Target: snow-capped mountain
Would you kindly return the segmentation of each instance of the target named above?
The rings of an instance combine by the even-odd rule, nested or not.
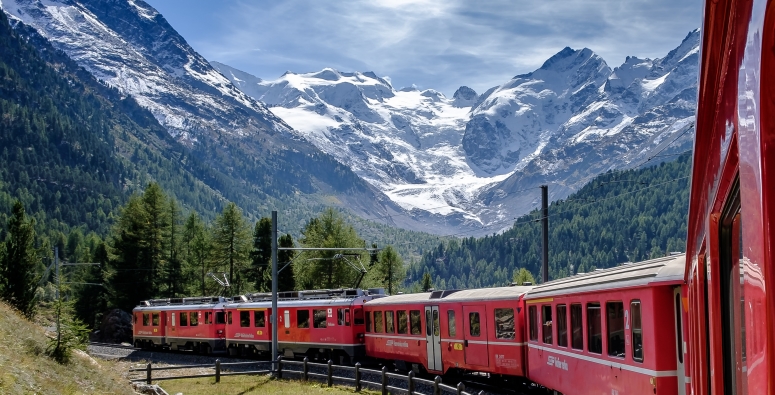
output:
[[[447,225],[456,226],[462,233],[487,234],[510,225],[509,220],[534,208],[539,201],[537,193],[529,188],[548,183],[553,200],[565,197],[602,172],[636,166],[670,143],[660,154],[672,154],[690,148],[690,133],[672,143],[672,138],[692,121],[696,97],[699,31],[693,31],[666,58],[652,60],[630,57],[613,71],[602,58],[589,49],[563,49],[533,72],[521,75],[480,95],[463,85],[450,99],[437,91],[408,88],[398,89],[372,72],[347,73],[331,69],[305,74],[287,73],[271,82],[213,61],[213,65],[243,91],[266,104],[277,115],[322,150],[336,157],[407,210],[420,210],[447,217]]]
[[[141,0],[0,0],[0,6],[12,22],[30,26],[93,75],[126,95],[130,95],[142,106],[149,110],[170,135],[191,149],[192,153],[220,172],[222,179],[204,180],[216,187],[221,183],[244,185],[253,191],[280,198],[301,193],[324,202],[336,201],[360,214],[393,213],[403,211],[378,190],[358,177],[347,168],[309,143],[261,103],[245,93],[215,69],[180,36],[155,9]]]

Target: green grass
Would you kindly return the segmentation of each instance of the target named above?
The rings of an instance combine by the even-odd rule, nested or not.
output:
[[[117,372],[125,372],[117,364],[105,361],[97,361],[83,353],[76,353],[68,365],[60,365],[45,354],[48,339],[41,327],[29,321],[7,305],[0,302],[0,394],[6,395],[25,394],[67,395],[74,394],[134,394],[127,380]]]
[[[300,381],[278,380],[271,379],[267,374],[259,376],[231,376],[221,377],[220,383],[215,383],[214,378],[186,379],[163,381],[157,383],[171,395],[180,393],[187,395],[259,395],[266,394],[289,395],[317,395],[321,394],[330,395],[351,395],[356,393],[353,388],[335,386],[330,388],[324,384],[314,383],[305,383]],[[377,393],[363,390],[359,394],[373,395]]]

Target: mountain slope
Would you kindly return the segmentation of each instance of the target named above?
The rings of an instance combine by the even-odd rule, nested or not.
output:
[[[244,94],[213,68],[185,42],[153,8],[141,1],[116,0],[78,1],[2,0],[2,9],[13,18],[31,26],[97,78],[118,89],[121,94],[133,97],[142,107],[147,108],[176,141],[189,149],[193,156],[220,176],[205,181],[225,197],[252,211],[257,205],[278,207],[277,199],[298,201],[302,204],[336,204],[359,213],[378,213],[385,214],[401,211],[377,190],[359,178],[346,167],[320,151],[297,135],[262,104]]]

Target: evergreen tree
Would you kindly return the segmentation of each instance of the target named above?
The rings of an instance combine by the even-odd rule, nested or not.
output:
[[[253,281],[255,290],[259,292],[271,291],[271,284],[267,280],[271,280],[271,247],[272,243],[271,236],[271,218],[263,217],[256,223],[253,234],[253,246],[250,253],[251,263],[250,269],[248,273],[248,280]]]
[[[88,266],[88,271],[84,279],[85,284],[81,286],[76,300],[73,307],[76,317],[88,326],[92,328],[97,328],[101,322],[103,314],[107,311],[109,297],[106,286],[108,285],[107,268],[109,258],[106,244],[103,242],[97,246],[91,262],[99,263],[99,266]]]
[[[282,269],[278,274],[278,291],[292,291],[296,289],[295,280],[293,264],[292,265],[295,255],[295,251],[282,250],[284,251],[278,251],[278,270]],[[284,235],[279,237],[278,244],[279,247],[289,248],[294,247],[293,237],[289,234]]]
[[[306,288],[332,288],[353,286],[361,274],[363,260],[368,259],[368,255],[364,252],[354,253],[350,251],[345,252],[333,251],[311,251],[305,253],[305,260],[296,260],[294,271],[297,276],[297,285],[301,284]],[[352,226],[345,223],[341,215],[331,208],[327,208],[319,217],[311,219],[303,231],[300,242],[304,247],[327,248],[365,248],[365,241],[360,238]]]
[[[166,271],[167,257],[167,245],[169,244],[170,224],[169,213],[167,209],[167,200],[163,191],[159,185],[155,183],[151,183],[143,194],[142,198],[143,208],[147,222],[143,228],[142,236],[144,240],[143,245],[143,258],[149,267],[152,276],[151,281],[153,285],[153,293],[159,295],[162,288],[168,285],[165,280],[165,276],[161,275]]]
[[[525,268],[520,268],[519,271],[515,270],[513,277],[513,282],[518,285],[522,285],[526,282],[535,285],[535,280],[532,274]]]
[[[148,222],[146,213],[143,207],[143,201],[136,195],[131,197],[121,212],[110,240],[113,255],[110,261],[111,272],[108,283],[111,291],[111,305],[128,312],[140,301],[152,298],[157,293],[154,284],[154,278],[151,267],[145,257],[146,244],[145,235]]]
[[[375,266],[370,270],[376,270],[379,285],[387,289],[387,293],[391,295],[395,294],[400,284],[404,281],[405,275],[405,270],[403,261],[393,246],[387,245],[379,254],[379,258]]]
[[[233,202],[230,202],[216,219],[215,224],[213,242],[213,252],[214,258],[218,266],[228,269],[232,293],[237,294],[243,292],[245,279],[243,273],[247,267],[250,250],[250,230],[244,219],[240,210]]]
[[[34,225],[34,220],[26,218],[24,206],[17,200],[14,204],[12,214],[8,224],[8,231],[4,245],[3,252],[0,256],[0,280],[3,284],[1,297],[28,317],[32,317],[35,312],[35,295],[37,280],[35,269],[38,263],[38,257],[34,245],[35,236]]]
[[[167,263],[165,272],[166,282],[166,292],[168,297],[176,297],[184,295],[185,291],[185,277],[183,271],[182,264],[179,252],[179,233],[180,211],[174,198],[170,198],[168,205],[169,221],[169,228],[168,247]]]
[[[186,260],[187,272],[190,283],[196,285],[191,288],[192,292],[199,292],[203,296],[207,295],[206,282],[206,275],[210,271],[211,253],[212,244],[210,235],[204,223],[196,212],[192,212],[187,219],[183,229],[184,239],[184,245],[186,249]]]
[[[427,292],[433,288],[432,280],[430,274],[431,273],[425,272],[422,279],[422,283],[421,288],[423,292]]]

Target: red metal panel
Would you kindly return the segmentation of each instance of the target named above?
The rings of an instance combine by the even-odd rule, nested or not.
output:
[[[464,305],[462,309],[463,313],[464,343],[465,360],[467,365],[471,365],[479,367],[489,367],[488,336],[487,326],[488,320],[487,310],[483,304],[481,305]]]

